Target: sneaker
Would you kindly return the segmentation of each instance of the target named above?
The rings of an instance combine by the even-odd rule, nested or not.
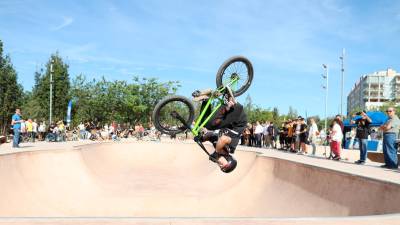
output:
[[[384,165],[379,166],[382,168],[388,168],[388,165],[384,164]]]
[[[365,162],[366,161],[358,160],[353,163],[361,165],[365,164]]]
[[[398,166],[390,166],[389,168],[389,166],[386,168],[391,169],[398,169]]]
[[[210,153],[209,160],[211,160],[213,162],[217,163],[218,161],[218,159],[220,156],[216,151],[214,152],[211,154]]]
[[[337,156],[333,157],[332,159],[337,161],[341,160],[341,157]]]

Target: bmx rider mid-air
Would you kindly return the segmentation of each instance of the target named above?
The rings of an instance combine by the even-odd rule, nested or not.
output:
[[[202,142],[209,141],[215,146],[215,152],[210,155],[210,160],[219,164],[222,170],[232,170],[236,167],[237,161],[229,154],[234,152],[240,140],[240,136],[246,127],[247,125],[247,117],[242,105],[236,101],[232,95],[225,104],[217,111],[213,117],[205,126],[201,140]],[[200,96],[194,98],[194,101],[202,101],[202,110],[208,98],[212,91],[206,90],[207,91],[202,91]],[[212,108],[209,108],[206,113],[207,114],[211,113]],[[218,133],[214,132],[219,129]]]
[[[234,56],[224,61],[218,70],[216,77],[216,90],[209,89],[202,91],[197,91],[193,92],[194,101],[201,102],[201,108],[199,113],[195,120],[195,108],[191,100],[184,96],[176,95],[169,95],[159,101],[154,108],[152,118],[155,127],[161,132],[168,135],[174,135],[189,131],[193,134],[194,140],[208,156],[210,160],[218,164],[221,170],[226,173],[232,172],[237,167],[237,162],[232,156],[239,142],[242,133],[247,125],[247,117],[241,104],[237,102],[235,98],[243,94],[250,86],[253,79],[253,68],[251,62],[246,58],[242,56]],[[202,143],[209,140],[213,145],[216,151],[211,154]]]

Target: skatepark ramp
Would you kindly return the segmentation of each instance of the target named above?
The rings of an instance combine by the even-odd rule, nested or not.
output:
[[[253,218],[344,217],[395,214],[400,212],[400,186],[394,183],[375,180],[278,158],[262,157],[253,152],[237,151],[234,156],[238,159],[238,168],[230,174],[222,173],[195,144],[175,143],[125,143],[106,143],[83,145],[71,149],[24,152],[0,156],[0,217],[166,217],[188,218],[193,217],[218,218]]]

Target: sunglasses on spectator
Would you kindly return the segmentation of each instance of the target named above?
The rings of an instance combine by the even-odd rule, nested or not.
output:
[[[393,110],[386,110],[386,112],[393,112]]]

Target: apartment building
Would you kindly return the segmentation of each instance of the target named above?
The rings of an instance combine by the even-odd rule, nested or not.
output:
[[[351,91],[347,97],[347,113],[351,112],[356,109],[367,110],[371,110],[378,107],[382,106],[386,102],[391,101],[395,101],[400,104],[400,74],[394,70],[389,68],[389,69],[368,74],[363,75],[355,84]]]

